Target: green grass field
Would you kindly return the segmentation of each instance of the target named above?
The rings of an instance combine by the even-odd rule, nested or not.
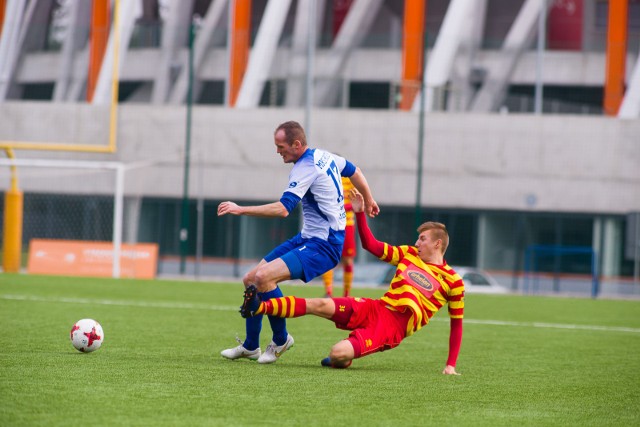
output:
[[[219,357],[220,350],[236,345],[234,335],[244,336],[244,323],[237,311],[242,296],[239,283],[118,280],[32,276],[2,274],[0,280],[0,426],[42,425],[143,426],[291,426],[423,426],[427,425],[504,426],[566,426],[640,425],[640,301],[625,301],[509,296],[467,295],[463,343],[457,367],[461,377],[441,375],[448,349],[448,316],[441,311],[427,327],[405,341],[396,349],[357,360],[347,371],[322,368],[319,363],[333,343],[347,335],[328,321],[313,317],[290,319],[287,325],[297,344],[274,365],[261,365],[248,361],[228,361]],[[102,349],[88,355],[77,352],[69,342],[69,332],[74,322],[87,316],[101,322],[106,336]],[[285,293],[300,296],[319,296],[324,292],[319,286],[282,286]],[[358,296],[379,297],[385,290],[356,288]],[[270,340],[270,328],[265,320],[262,341],[263,350]]]

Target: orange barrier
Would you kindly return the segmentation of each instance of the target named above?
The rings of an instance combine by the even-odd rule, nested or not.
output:
[[[28,267],[28,272],[32,274],[43,274],[77,276],[104,277],[112,277],[113,261],[113,243],[107,242],[34,239],[30,241]],[[121,277],[126,278],[152,279],[157,275],[158,245],[154,243],[144,243],[142,244],[122,244],[120,261]]]

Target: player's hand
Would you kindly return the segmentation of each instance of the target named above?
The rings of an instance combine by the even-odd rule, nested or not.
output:
[[[221,203],[220,203],[218,207],[217,215],[220,216],[227,214],[239,215],[242,213],[241,208],[235,203],[230,201],[226,201]]]
[[[447,375],[462,375],[458,373],[457,373],[454,366],[448,365],[446,365],[446,366],[442,372],[442,374]]]
[[[372,218],[373,218],[379,214],[380,210],[377,203],[376,204],[375,200],[372,199],[365,203],[365,207],[367,215]]]
[[[351,190],[349,194],[349,198],[351,201],[352,210],[357,213],[359,212],[363,212],[364,208],[364,200],[362,194],[355,188]]]

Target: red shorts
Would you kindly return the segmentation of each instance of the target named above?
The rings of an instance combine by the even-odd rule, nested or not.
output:
[[[342,257],[355,257],[357,252],[356,250],[355,225],[347,225],[345,229],[345,236],[343,249],[342,253]]]
[[[407,325],[410,315],[387,309],[383,301],[364,298],[343,297],[333,299],[336,305],[336,311],[331,320],[335,323],[337,328],[352,331],[348,338],[354,349],[355,359],[372,353],[379,352],[397,347],[406,335]]]

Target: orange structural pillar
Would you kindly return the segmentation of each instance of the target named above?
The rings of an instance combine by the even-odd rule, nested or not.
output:
[[[0,0],[0,34],[1,34],[3,27],[4,20],[5,14],[6,4],[6,0]]]
[[[605,114],[612,116],[617,115],[620,106],[624,97],[625,81],[625,69],[627,41],[628,0],[609,0],[606,65],[604,99],[603,106]]]
[[[109,32],[110,10],[110,0],[93,0],[92,7],[92,12],[90,34],[90,40],[89,69],[87,83],[86,99],[90,102],[92,99],[98,79],[102,63],[108,42]]]
[[[21,265],[22,231],[23,219],[23,193],[16,188],[12,188],[5,192],[4,211],[3,238],[3,260],[2,264],[4,272],[19,272]]]
[[[228,94],[228,102],[230,106],[234,106],[236,102],[237,98],[248,63],[250,47],[251,0],[234,0],[232,4],[231,35],[230,33],[230,65],[228,83],[229,87]]]
[[[402,66],[402,79],[400,91],[400,97],[399,108],[402,110],[410,110],[413,104],[415,98],[420,89],[422,74],[424,50],[424,34],[425,20],[426,0],[405,0],[404,12],[403,35]]]

